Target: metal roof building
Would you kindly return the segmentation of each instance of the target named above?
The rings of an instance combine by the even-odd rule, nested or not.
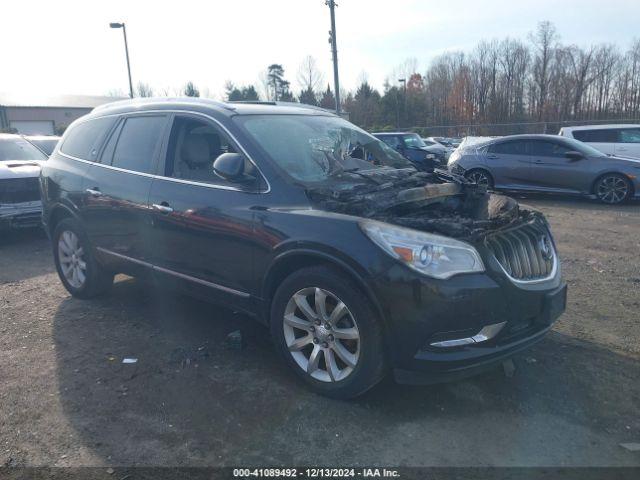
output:
[[[74,120],[88,113],[94,108],[103,104],[123,99],[128,97],[69,95],[41,96],[36,94],[19,95],[0,93],[0,131],[16,131],[23,134],[40,135],[48,135],[59,134]]]

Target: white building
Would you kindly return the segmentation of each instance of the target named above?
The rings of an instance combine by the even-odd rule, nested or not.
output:
[[[122,97],[67,95],[48,96],[30,95],[16,95],[0,93],[0,131],[8,131],[15,129],[18,133],[30,135],[48,135],[59,134],[74,120],[88,113],[95,107],[107,103],[128,98]]]

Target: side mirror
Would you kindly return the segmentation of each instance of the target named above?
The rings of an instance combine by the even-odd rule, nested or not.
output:
[[[576,161],[581,160],[585,157],[584,156],[581,152],[575,151],[568,151],[565,153],[565,157],[566,157],[572,161]]]
[[[229,181],[240,181],[244,180],[243,171],[244,173],[245,158],[241,154],[235,153],[224,153],[217,157],[213,164],[214,172],[222,178]]]

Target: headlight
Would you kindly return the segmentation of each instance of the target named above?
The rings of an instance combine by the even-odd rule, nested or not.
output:
[[[378,221],[366,220],[360,223],[361,228],[367,236],[387,253],[413,269],[425,275],[440,279],[446,279],[456,274],[463,273],[480,272],[484,271],[484,265],[478,253],[474,247],[464,242],[433,234],[400,227]]]

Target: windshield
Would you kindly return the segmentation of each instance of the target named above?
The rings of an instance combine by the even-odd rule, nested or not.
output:
[[[384,143],[352,124],[339,117],[328,116],[292,115],[246,115],[233,118],[264,151],[276,165],[282,169],[285,174],[304,183],[320,182],[345,171],[365,170],[385,166],[397,168],[406,168],[411,166],[407,160]]]
[[[579,152],[586,156],[607,156],[602,152],[587,144],[577,140],[569,138],[562,139],[566,142],[567,147]]]
[[[411,148],[423,148],[428,147],[418,134],[410,134],[403,136],[403,140],[406,147]]]
[[[13,160],[46,160],[47,158],[40,150],[27,141],[21,138],[14,138],[8,139],[0,139],[0,161]]]

